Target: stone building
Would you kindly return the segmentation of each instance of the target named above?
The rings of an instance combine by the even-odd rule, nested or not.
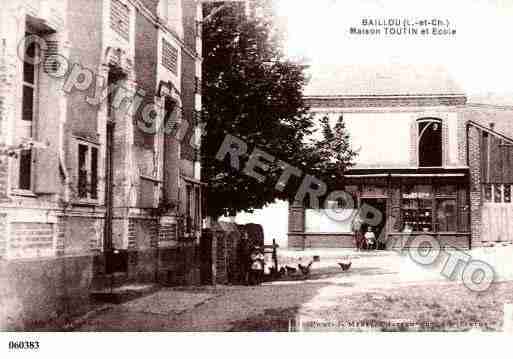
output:
[[[87,302],[91,291],[104,288],[108,283],[155,282],[170,284],[191,284],[199,281],[198,248],[202,224],[199,149],[201,97],[201,2],[193,0],[16,0],[5,3],[0,12],[0,142],[4,149],[0,165],[0,299],[3,303],[0,322],[14,318],[26,322],[35,322],[79,308]]]
[[[513,148],[513,133],[510,121],[513,114],[513,108],[470,104],[465,95],[443,69],[433,66],[416,67],[397,65],[384,66],[341,66],[326,70],[326,77],[314,77],[305,91],[305,98],[316,118],[328,117],[332,124],[342,115],[354,149],[360,151],[355,163],[340,180],[340,188],[328,190],[343,190],[351,195],[353,204],[338,216],[326,215],[325,211],[294,204],[289,206],[288,246],[294,248],[355,247],[355,218],[364,216],[368,218],[374,232],[392,246],[422,245],[420,237],[428,234],[442,245],[467,248],[498,243],[511,243],[513,239],[513,205],[511,200]],[[378,216],[362,208],[377,209]]]

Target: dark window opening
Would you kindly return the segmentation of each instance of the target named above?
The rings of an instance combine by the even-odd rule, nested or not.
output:
[[[193,207],[192,194],[192,186],[188,185],[186,187],[186,233],[190,233],[192,232],[193,220],[193,215],[192,211]]]
[[[19,188],[25,190],[31,190],[31,172],[32,150],[23,150],[20,152],[19,163]]]
[[[97,186],[98,182],[98,149],[93,147],[91,150],[91,198],[93,199],[97,199],[98,197],[98,190]]]
[[[22,119],[29,122],[33,121],[34,111],[34,95],[35,90],[34,87],[25,84],[23,85],[22,102]],[[32,133],[28,133],[29,137]]]
[[[200,188],[196,186],[195,191],[195,227],[198,231],[201,227],[201,203]]]
[[[37,52],[36,44],[31,38],[32,34],[26,32],[25,37],[26,35],[25,54],[26,58],[23,64],[23,81],[34,85],[35,79],[35,68],[36,70],[35,64]]]
[[[79,144],[78,151],[78,197],[82,199],[98,199],[98,155],[99,153],[98,148],[87,144]]]
[[[20,137],[28,138],[32,137],[32,125],[31,123],[34,119],[37,90],[37,67],[33,61],[37,61],[37,57],[39,52],[35,42],[31,38],[32,34],[26,32],[25,54],[26,58],[23,64],[22,105],[22,120],[27,121],[23,126],[23,133],[19,133]]]
[[[79,147],[79,161],[78,166],[79,164],[78,183],[78,194],[80,198],[86,198],[88,191],[87,179],[88,175],[87,166],[87,161],[88,147],[80,144]]]
[[[438,167],[442,166],[442,130],[441,121],[433,119],[434,120],[421,120],[418,124],[418,132],[419,138],[418,142],[419,158],[419,167]]]

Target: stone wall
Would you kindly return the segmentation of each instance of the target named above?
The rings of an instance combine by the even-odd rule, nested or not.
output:
[[[61,320],[74,315],[82,314],[90,308],[89,291],[92,281],[94,256],[81,256],[57,258],[5,261],[0,261],[0,330],[22,330],[37,326],[52,320]]]

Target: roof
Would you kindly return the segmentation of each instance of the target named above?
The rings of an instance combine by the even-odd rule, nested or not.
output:
[[[489,106],[501,107],[513,109],[513,93],[490,93],[492,92],[484,94],[473,94],[469,95],[469,103],[470,103],[476,106],[480,106],[484,107]]]
[[[304,97],[340,97],[363,96],[390,96],[451,95],[464,96],[464,93],[443,67],[430,65],[401,65],[397,64],[379,65],[369,65],[326,65],[311,71],[312,75],[309,83],[304,90]]]

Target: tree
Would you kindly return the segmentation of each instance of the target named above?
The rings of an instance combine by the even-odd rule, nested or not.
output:
[[[329,188],[340,186],[340,180],[346,170],[354,164],[354,159],[358,153],[351,148],[350,137],[345,126],[344,117],[340,115],[332,129],[330,125],[328,117],[323,117],[320,121],[321,124],[322,138],[312,142],[310,151],[317,159],[316,164],[313,169],[315,174],[325,182]]]
[[[202,141],[202,177],[208,183],[207,198],[207,214],[215,218],[221,215],[232,215],[241,210],[261,208],[277,199],[291,199],[295,194],[300,179],[294,178],[282,192],[274,189],[282,170],[278,164],[280,160],[298,168],[308,174],[323,175],[334,172],[331,157],[345,162],[337,168],[342,169],[348,164],[349,153],[332,156],[334,148],[346,151],[349,147],[348,137],[343,137],[346,142],[328,146],[328,142],[310,143],[306,140],[314,129],[312,119],[302,97],[302,91],[307,81],[304,71],[307,66],[287,59],[281,50],[281,33],[273,28],[273,16],[255,17],[246,17],[239,6],[231,5],[216,8],[207,4],[204,8],[209,21],[203,23],[203,110],[202,117],[206,125]],[[216,159],[216,155],[227,134],[241,138],[248,146],[248,155],[255,147],[274,156],[276,160],[265,174],[265,181],[262,183],[231,167],[228,158],[223,162]],[[342,122],[334,129],[336,135],[344,129]]]

